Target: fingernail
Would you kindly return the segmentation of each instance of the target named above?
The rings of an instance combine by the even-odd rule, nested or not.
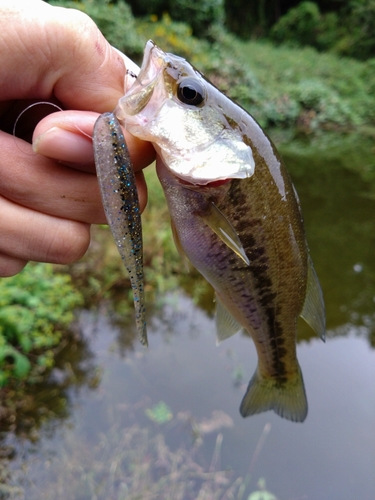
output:
[[[80,163],[82,160],[86,161],[90,158],[93,158],[93,150],[91,138],[87,138],[79,134],[57,127],[53,127],[33,140],[32,146],[34,152],[48,157],[64,161]]]

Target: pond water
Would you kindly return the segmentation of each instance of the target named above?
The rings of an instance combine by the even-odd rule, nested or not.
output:
[[[149,347],[146,351],[137,341],[132,319],[125,325],[114,324],[104,311],[80,313],[79,326],[83,333],[82,345],[74,352],[66,351],[48,383],[36,388],[33,397],[40,401],[40,414],[29,418],[36,424],[33,432],[4,433],[0,442],[1,455],[8,457],[8,482],[0,491],[0,498],[55,499],[227,499],[330,500],[373,500],[375,496],[375,200],[369,185],[357,174],[344,167],[345,160],[327,156],[296,154],[285,148],[284,155],[301,199],[312,257],[324,291],[327,313],[328,338],[324,344],[301,323],[298,352],[309,402],[309,415],[303,424],[288,422],[269,412],[246,419],[240,417],[238,407],[256,364],[256,353],[250,339],[239,334],[216,347],[213,315],[198,306],[182,291],[163,297],[158,308],[149,307]],[[255,491],[264,488],[275,496],[256,496]]]

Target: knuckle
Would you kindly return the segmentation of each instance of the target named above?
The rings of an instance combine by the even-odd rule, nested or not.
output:
[[[64,228],[59,230],[55,235],[51,237],[46,254],[45,261],[57,264],[70,264],[76,262],[84,255],[88,248],[90,241],[90,225],[83,223],[70,221],[68,224],[65,224]]]

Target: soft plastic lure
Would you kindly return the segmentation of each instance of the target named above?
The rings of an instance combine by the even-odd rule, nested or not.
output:
[[[148,345],[145,314],[142,230],[140,210],[135,178],[133,169],[126,143],[119,123],[113,113],[105,113],[100,115],[94,127],[93,139],[96,169],[104,207],[108,223],[122,259],[128,272],[133,292],[137,330],[142,344]]]

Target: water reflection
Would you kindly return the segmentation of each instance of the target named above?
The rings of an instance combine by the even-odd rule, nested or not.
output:
[[[308,240],[315,266],[323,289],[326,305],[328,329],[343,333],[343,329],[336,329],[341,325],[351,323],[364,328],[371,344],[374,345],[375,325],[375,203],[371,195],[371,187],[359,175],[344,168],[345,157],[322,158],[319,154],[302,157],[285,150],[284,155],[301,200]],[[352,162],[362,163],[361,149],[358,148],[357,156],[352,156]]]
[[[73,400],[81,395],[83,389],[92,389],[96,387],[98,380],[98,370],[95,364],[95,356],[87,339],[81,338],[72,338],[60,351],[56,358],[56,365],[49,377],[29,386],[25,386],[22,399],[15,402],[15,407],[4,408],[0,421],[0,458],[13,459],[17,456],[18,440],[37,445],[38,441],[47,435],[52,437],[56,429],[61,426],[63,422],[69,419],[73,410]]]
[[[375,436],[374,429],[375,407],[375,354],[353,326],[346,337],[331,338],[324,344],[318,339],[299,344],[298,354],[304,374],[310,409],[306,422],[302,426],[284,420],[269,412],[244,420],[239,416],[238,407],[244,391],[256,364],[256,354],[250,338],[237,335],[215,349],[215,322],[183,294],[167,297],[166,305],[149,319],[150,349],[146,350],[136,343],[134,350],[119,352],[118,338],[129,334],[113,327],[106,315],[94,316],[83,312],[80,323],[90,331],[91,345],[103,375],[97,390],[76,392],[74,386],[69,392],[71,417],[49,437],[43,436],[30,455],[19,439],[13,442],[18,454],[11,462],[11,485],[23,488],[22,495],[9,498],[48,499],[90,499],[151,498],[196,499],[205,490],[210,498],[230,498],[229,491],[237,498],[246,499],[261,477],[266,478],[268,488],[281,500],[303,498],[374,499]],[[161,401],[167,405],[173,417],[164,424],[151,421],[145,411]],[[242,380],[234,380],[233,375],[240,365],[243,372]]]

